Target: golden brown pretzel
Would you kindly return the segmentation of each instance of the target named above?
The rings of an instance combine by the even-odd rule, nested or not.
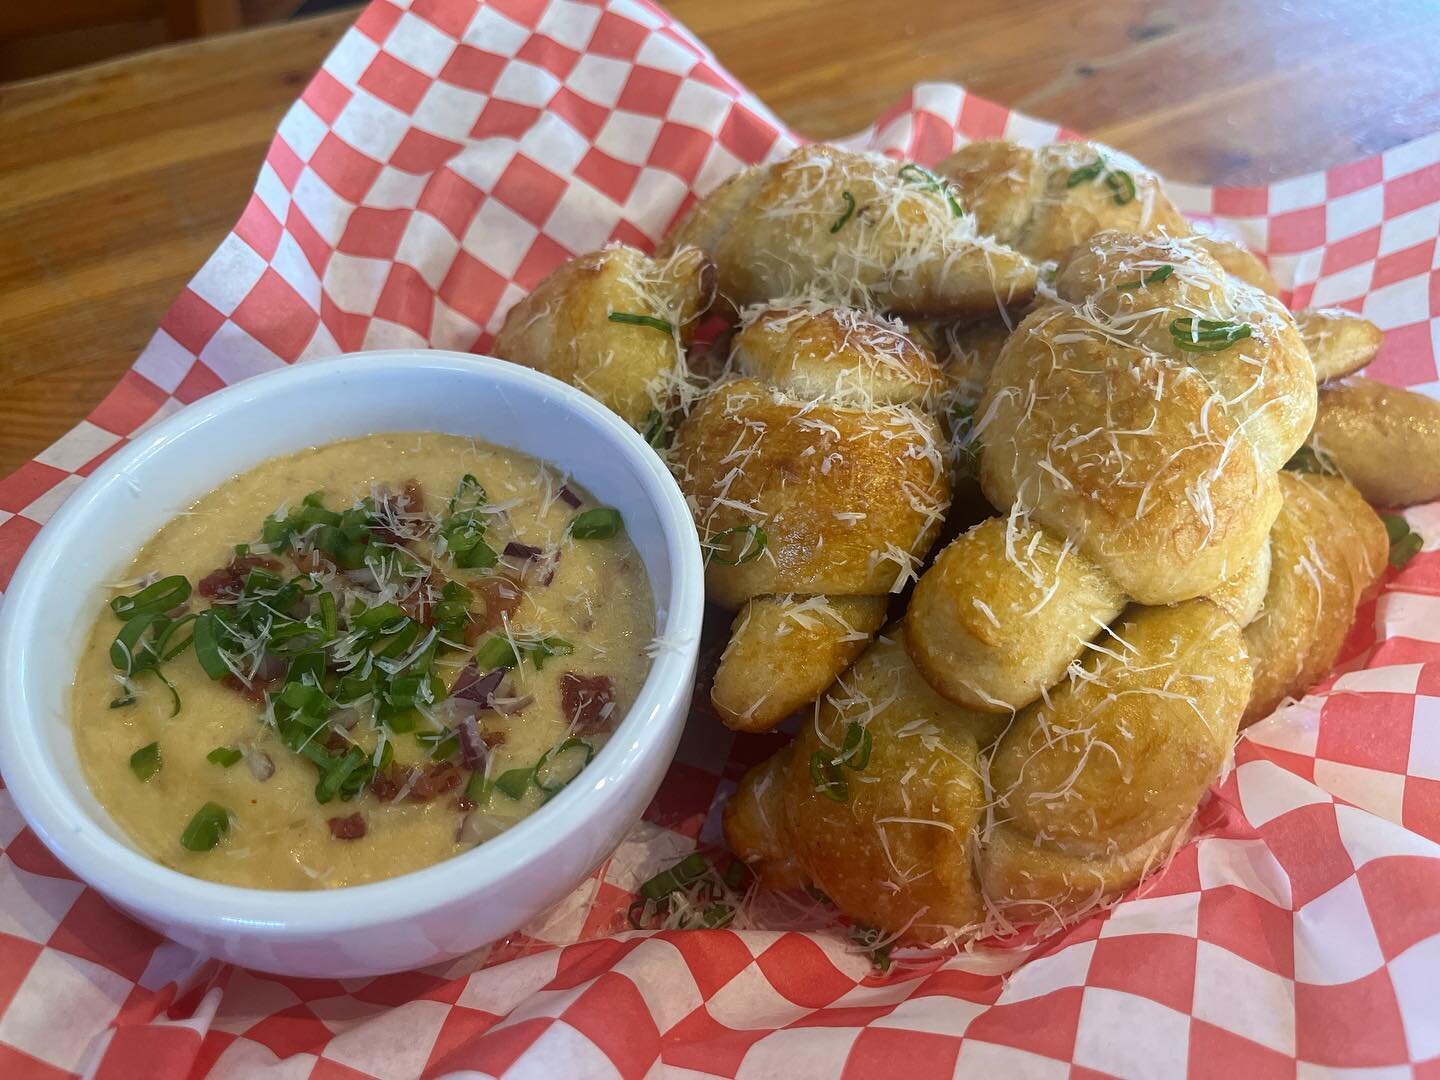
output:
[[[983,447],[980,474],[986,496],[998,507],[1014,507],[1075,544],[1131,597],[1143,603],[1164,603],[1206,594],[1256,556],[1280,506],[1274,474],[1302,443],[1314,417],[1313,369],[1293,322],[1279,302],[1227,275],[1210,257],[1183,238],[1138,238],[1110,233],[1096,236],[1062,264],[1057,284],[1060,301],[1032,312],[1005,344],[977,415],[976,430]]]
[[[566,262],[544,279],[537,288],[510,310],[492,348],[497,357],[538,369],[585,390],[634,426],[644,427],[669,414],[684,394],[688,381],[684,351],[691,339],[696,321],[714,298],[714,269],[699,248],[681,247],[663,260],[653,259],[633,249],[616,245]],[[634,317],[658,321],[658,325],[635,321]]]
[[[1262,611],[1244,632],[1254,667],[1254,689],[1243,720],[1246,725],[1269,715],[1286,697],[1301,694],[1332,668],[1353,622],[1357,605],[1384,570],[1389,544],[1385,527],[1356,489],[1340,477],[1286,472],[1281,475],[1282,509],[1271,532],[1272,566]]]
[[[910,663],[900,630],[876,642],[837,685],[791,746],[748,773],[725,809],[726,841],[773,888],[815,884],[851,917],[908,941],[929,942],[1056,916],[1066,918],[1136,882],[1182,835],[1205,788],[1217,779],[1251,685],[1240,629],[1209,600],[1163,608],[1134,608],[1116,624],[1109,648],[1089,651],[1075,674],[1012,720],[970,712],[936,695]]]
[[[1378,506],[1403,507],[1440,498],[1440,401],[1418,393],[1358,377],[1320,387],[1315,427],[1308,442],[1323,462],[1342,473],[1370,503]]]
[[[812,305],[754,309],[734,339],[731,363],[742,377],[711,389],[678,431],[673,466],[710,552],[706,588],[711,599],[730,609],[743,605],[712,687],[712,701],[726,724],[751,731],[769,728],[814,699],[853,661],[885,618],[886,595],[909,581],[937,535],[950,494],[943,439],[929,409],[939,398],[942,376],[933,358],[889,322],[851,310]]]
[[[1024,305],[1035,292],[1034,264],[986,235],[951,197],[937,177],[916,166],[824,145],[800,147],[779,163],[745,169],[697,204],[667,239],[664,251],[685,243],[703,249],[717,264],[721,293],[737,307],[803,296],[834,304],[913,315],[982,314],[1003,305]]]

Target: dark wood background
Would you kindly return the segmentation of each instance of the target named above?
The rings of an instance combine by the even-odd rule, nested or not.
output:
[[[1115,143],[1172,178],[1207,183],[1259,183],[1365,156],[1440,128],[1440,5],[1414,0],[1292,2],[1176,0],[674,0],[669,8],[713,48],[721,61],[797,130],[820,139],[860,130],[919,80],[954,80],[989,98]],[[84,416],[135,358],[168,306],[241,212],[278,119],[356,13],[351,9],[307,20],[214,37],[0,88],[0,475],[18,466]]]

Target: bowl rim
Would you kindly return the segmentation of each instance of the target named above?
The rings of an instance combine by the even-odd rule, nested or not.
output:
[[[595,809],[615,798],[651,743],[664,740],[671,724],[684,726],[684,711],[675,717],[674,698],[690,691],[703,611],[703,568],[699,542],[687,504],[663,461],[635,430],[592,397],[541,372],[487,356],[442,350],[392,349],[328,357],[253,376],[214,392],[144,429],[83,481],[39,531],[18,565],[0,608],[0,773],[26,823],[70,871],[120,905],[174,925],[279,938],[341,932],[413,918],[502,884],[507,872],[553,850],[572,830],[586,827]],[[76,827],[89,816],[70,793],[40,735],[47,721],[27,703],[24,672],[27,654],[48,644],[37,619],[48,581],[61,570],[50,554],[86,517],[109,488],[165,450],[172,438],[210,423],[225,413],[258,409],[268,398],[326,380],[338,367],[353,378],[419,367],[542,391],[560,412],[585,415],[619,450],[617,457],[637,480],[660,520],[671,577],[670,594],[654,599],[667,613],[666,639],[681,645],[658,651],[634,704],[584,772],[600,783],[573,784],[504,833],[442,862],[375,882],[322,890],[278,890],[211,882],[164,866],[97,827]],[[211,492],[229,477],[214,477]]]

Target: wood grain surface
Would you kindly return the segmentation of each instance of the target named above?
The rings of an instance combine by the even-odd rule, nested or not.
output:
[[[674,0],[670,9],[712,47],[722,62],[798,130],[816,138],[838,137],[863,127],[920,80],[955,80],[992,99],[1111,141],[1173,178],[1208,183],[1259,183],[1369,154],[1440,128],[1440,5],[1419,0],[1326,0],[1280,3],[1263,0],[822,0]],[[0,474],[11,471],[83,417],[135,358],[171,301],[240,214],[277,121],[354,15],[353,11],[192,43],[0,88]]]

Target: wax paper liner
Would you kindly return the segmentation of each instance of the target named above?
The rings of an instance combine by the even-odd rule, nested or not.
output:
[[[717,839],[717,808],[747,764],[769,753],[775,737],[732,737],[708,716],[697,715],[663,789],[636,832],[569,902],[500,950],[427,971],[352,982],[285,979],[221,967],[133,925],[59,865],[0,797],[0,1075],[398,1077],[461,1071],[518,1077],[769,1076],[1042,1076],[1075,1074],[1275,1076],[1353,1069],[1440,1074],[1440,556],[1425,550],[1361,611],[1338,678],[1244,734],[1231,772],[1202,812],[1202,835],[1136,895],[1024,955],[940,958],[881,976],[836,933],[739,931],[614,933],[634,886],[698,841]],[[648,3],[577,4],[560,0],[377,0],[364,11],[282,122],[242,218],[170,310],[136,365],[83,423],[0,484],[0,587],[45,519],[130,433],[225,384],[297,360],[363,348],[425,345],[483,351],[510,305],[564,259],[617,239],[648,249],[689,202],[741,166],[776,157],[799,141],[686,30]],[[1170,187],[1185,209],[1238,234],[1266,256],[1296,306],[1338,304],[1363,312],[1387,332],[1371,375],[1402,385],[1434,385],[1440,290],[1440,137],[1426,138],[1349,165],[1259,188]],[[923,84],[848,144],[933,163],[961,142],[1000,135],[1035,143],[1068,134],[947,85]],[[1440,506],[1408,512],[1420,533],[1440,539]]]

